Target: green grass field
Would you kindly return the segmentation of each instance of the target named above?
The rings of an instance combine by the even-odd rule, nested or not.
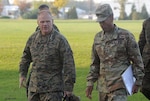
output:
[[[7,20],[1,19],[0,22],[0,75],[0,101],[27,101],[25,92],[25,88],[19,89],[18,75],[18,69],[20,58],[21,58],[23,49],[28,38],[34,31],[37,25],[35,20]],[[86,80],[86,76],[89,70],[91,52],[91,48],[94,36],[100,29],[99,24],[94,21],[82,20],[56,20],[55,23],[58,27],[60,31],[68,40],[71,46],[74,53],[75,62],[76,64],[77,80],[75,86],[74,93],[81,98],[81,101],[89,101],[85,96]],[[116,24],[121,27],[127,29],[132,32],[135,36],[137,41],[138,40],[140,31],[141,31],[143,21],[115,21]],[[128,97],[128,101],[148,101],[141,93],[137,93],[137,94]],[[98,101],[97,91],[94,88],[93,94],[93,98],[91,101]]]

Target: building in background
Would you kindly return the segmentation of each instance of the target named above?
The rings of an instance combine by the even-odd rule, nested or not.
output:
[[[2,0],[2,10],[0,14],[1,17],[8,17],[14,19],[18,18],[20,15],[20,10],[18,6],[13,4],[13,0]]]
[[[20,11],[18,6],[14,5],[4,5],[1,13],[1,17],[8,17],[13,19],[17,19],[20,15]]]
[[[73,3],[75,4],[71,4],[71,6],[69,6],[63,7],[65,8],[74,6],[76,7],[77,15],[78,13],[78,18],[85,19],[91,19],[95,20],[96,18],[94,9],[95,9],[99,2],[100,3],[109,3],[111,6],[113,10],[114,14],[114,19],[117,20],[118,20],[118,19],[120,15],[120,3],[119,5],[118,0],[69,0],[72,1],[77,1]],[[1,0],[3,4],[3,7],[0,7],[0,12],[1,10],[0,16],[7,16],[11,18],[17,18],[21,15],[19,15],[20,11],[18,6],[16,5],[14,5],[15,0]],[[132,12],[133,3],[135,5],[137,12],[141,12],[142,6],[145,4],[146,7],[149,14],[150,14],[150,5],[149,0],[127,0],[127,2],[125,4],[125,11],[128,17]],[[30,2],[34,9],[34,2],[37,1],[49,2],[53,2],[55,0],[20,0],[18,1],[23,1]],[[81,2],[83,2],[86,4],[81,5]],[[63,8],[59,10],[61,11],[60,12],[63,12],[60,10],[64,9]],[[62,16],[62,13],[59,15]],[[21,7],[20,9],[22,10]]]

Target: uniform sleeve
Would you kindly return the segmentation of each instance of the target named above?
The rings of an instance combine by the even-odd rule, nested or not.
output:
[[[90,70],[88,74],[86,80],[87,78],[87,86],[93,86],[94,85],[94,81],[95,82],[98,80],[100,67],[100,60],[95,49],[95,45],[93,43],[92,49],[92,53],[91,58],[92,62],[90,66]]]
[[[76,79],[76,75],[75,66],[73,54],[72,50],[68,42],[65,38],[63,38],[60,43],[60,53],[63,66],[64,76],[64,87],[65,85],[64,90],[67,91],[73,91],[74,84]]]
[[[143,73],[144,67],[142,59],[140,52],[139,47],[136,41],[135,40],[134,36],[131,34],[129,34],[128,43],[127,41],[127,45],[128,49],[127,47],[129,59],[131,61],[133,69],[133,72],[136,79],[136,85],[141,85],[144,74]]]
[[[145,34],[145,21],[143,24],[142,30],[139,37],[139,41],[138,42],[141,54],[142,54],[144,47],[146,43]]]
[[[19,66],[19,71],[20,75],[26,77],[28,72],[28,67],[29,69],[30,64],[32,61],[31,57],[30,48],[29,49],[31,42],[31,38],[28,39],[30,40],[28,40],[24,49],[23,54],[21,58],[21,60]]]

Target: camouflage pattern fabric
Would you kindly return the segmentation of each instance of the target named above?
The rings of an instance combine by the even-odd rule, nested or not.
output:
[[[29,74],[29,76],[27,80],[26,87],[26,94],[28,97],[28,91],[29,83],[32,70]],[[58,27],[54,24],[53,25],[53,29],[59,32],[59,31]],[[40,29],[38,26],[35,31],[41,30]]]
[[[143,25],[142,30],[140,34],[139,42],[138,42],[141,54],[142,54],[143,62],[144,62],[145,72],[150,72],[150,67],[147,66],[150,60],[150,33],[149,35],[150,29],[150,18],[149,18],[143,22]]]
[[[127,96],[126,89],[121,89],[117,90],[108,94],[106,93],[100,92],[99,95],[99,101],[127,101]]]
[[[142,55],[144,66],[144,71],[145,73],[142,84],[141,92],[150,100],[150,18],[146,19],[143,23],[142,30],[140,34],[139,41],[138,43],[140,48],[140,51]]]
[[[54,92],[44,93],[40,93],[30,92],[29,90],[29,92],[28,96],[29,94],[28,101],[62,101],[62,93],[58,92]]]
[[[58,31],[53,30],[50,35],[45,36],[47,37],[42,36],[40,30],[38,31],[36,31],[28,40],[25,47],[20,65],[19,71],[21,75],[26,77],[27,75],[30,64],[31,62],[32,64],[30,81],[29,82],[29,86],[28,90],[31,92],[41,93],[48,92],[55,92],[53,91],[61,92],[65,90],[68,91],[73,91],[73,87],[75,80],[76,75],[75,74],[75,66],[74,62],[73,55],[71,48],[65,37],[61,35]]]
[[[143,67],[143,63],[139,48],[137,42],[136,42],[134,37],[133,34],[126,30],[121,28],[119,28],[115,25],[114,31],[110,33],[105,33],[102,31],[96,34],[93,45],[92,52],[92,62],[90,67],[90,71],[87,77],[87,86],[93,86],[94,82],[98,81],[97,82],[97,88],[99,92],[108,93],[109,93],[118,89],[126,88],[125,87],[123,81],[121,77],[122,73],[126,70],[129,65],[132,64],[134,75],[136,78],[136,85],[141,85],[143,76],[144,75],[142,71],[144,66]]]
[[[150,100],[150,73],[146,72],[144,76],[142,84],[141,91],[142,92],[144,96]]]

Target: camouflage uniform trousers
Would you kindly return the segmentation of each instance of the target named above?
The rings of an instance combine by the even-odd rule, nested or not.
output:
[[[120,90],[116,90],[110,93],[107,93],[99,92],[99,101],[127,101],[127,93],[126,89],[118,89]]]
[[[150,72],[146,72],[143,79],[142,84],[141,91],[146,98],[150,100]]]
[[[52,92],[42,93],[30,92],[29,90],[28,95],[28,101],[62,101],[63,93],[61,92]]]
[[[150,60],[148,64],[144,69],[145,69],[145,74],[143,78],[142,84],[141,91],[144,95],[146,98],[150,100]]]

